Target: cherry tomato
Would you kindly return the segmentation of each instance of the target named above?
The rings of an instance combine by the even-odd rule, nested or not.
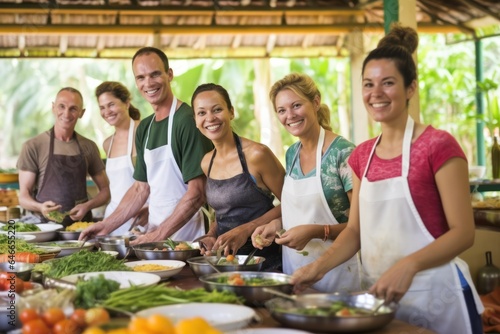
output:
[[[98,307],[96,308],[92,308],[86,311],[85,319],[88,326],[96,326],[108,322],[110,318],[109,314],[104,308],[100,308]]]
[[[51,333],[50,329],[45,323],[42,319],[35,319],[30,321],[29,321],[22,326],[22,334],[49,334]]]
[[[19,318],[22,323],[25,324],[31,320],[40,319],[40,317],[38,313],[35,309],[28,308],[26,309],[25,309],[20,313]]]
[[[42,317],[43,321],[50,327],[52,327],[57,323],[62,320],[66,318],[64,313],[60,308],[56,308],[52,307],[54,308],[49,308],[43,312]]]
[[[235,259],[234,255],[230,254],[226,256],[226,261],[231,262]]]
[[[54,324],[56,325],[52,328],[53,334],[80,334],[82,330],[75,321],[74,321],[70,319],[63,319]]]
[[[72,315],[71,313],[70,319],[71,319],[77,323],[79,327],[83,328],[86,327],[86,318],[85,320],[86,315],[86,311],[87,310],[79,308],[81,309],[75,309],[73,313]]]

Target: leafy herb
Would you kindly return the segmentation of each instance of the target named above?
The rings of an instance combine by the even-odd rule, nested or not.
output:
[[[108,254],[101,252],[91,252],[87,250],[82,250],[65,257],[53,260],[49,263],[50,265],[48,269],[43,270],[45,275],[52,278],[59,278],[70,275],[88,272],[107,271],[132,271],[132,269],[124,264],[125,259],[119,260]]]
[[[61,212],[54,210],[55,211],[50,211],[47,215],[51,220],[58,223],[62,223],[65,217],[69,215],[69,212]]]
[[[36,232],[41,231],[39,227],[35,224],[31,224],[19,222],[15,222],[14,227],[13,227],[15,232]],[[7,224],[3,226],[2,225],[1,230],[6,231],[7,231],[13,228],[9,225],[11,224]]]
[[[76,308],[82,308],[87,309],[95,306],[100,304],[106,300],[112,292],[119,290],[120,284],[113,280],[109,280],[105,278],[103,274],[99,274],[98,276],[89,278],[88,280],[79,280],[76,285],[76,297],[74,303]]]

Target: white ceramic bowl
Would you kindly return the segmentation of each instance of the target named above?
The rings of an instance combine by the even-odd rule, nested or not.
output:
[[[36,224],[40,229],[42,231],[19,232],[16,231],[15,234],[20,236],[27,235],[34,235],[35,239],[28,241],[31,242],[44,242],[54,240],[57,238],[57,231],[62,229],[63,227],[61,224],[45,223],[43,224]],[[0,231],[1,234],[6,234],[10,233],[10,231]],[[4,224],[0,224],[0,227],[6,225]]]
[[[179,273],[186,264],[185,262],[176,260],[143,260],[139,261],[128,262],[124,264],[127,266],[133,268],[137,266],[142,265],[154,264],[169,267],[169,269],[162,270],[158,271],[134,271],[137,272],[145,272],[154,274],[159,275],[161,279],[165,279],[175,275]]]
[[[484,179],[486,172],[486,167],[484,166],[469,166],[469,180],[474,181]]]
[[[197,317],[202,317],[214,327],[222,331],[227,331],[240,329],[249,325],[252,319],[256,318],[256,312],[251,308],[246,306],[220,303],[188,303],[186,304],[178,304],[155,307],[137,312],[136,315],[140,317],[148,317],[154,314],[160,314],[169,318],[176,322],[183,319]]]
[[[59,247],[61,250],[59,254],[55,257],[64,257],[79,251],[82,244],[82,242],[77,240],[62,240],[58,241],[55,241],[42,243],[38,243],[38,245],[43,246],[52,246]],[[90,250],[94,248],[95,243],[91,241],[87,241],[81,249]]]

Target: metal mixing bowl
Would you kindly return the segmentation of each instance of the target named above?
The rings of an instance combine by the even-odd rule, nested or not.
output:
[[[182,250],[172,250],[166,246],[164,240],[159,242],[153,242],[140,244],[132,247],[135,252],[136,256],[140,259],[151,260],[175,260],[186,261],[193,257],[200,256],[200,251],[198,243],[187,242],[187,244],[194,249]]]
[[[236,295],[244,297],[246,305],[261,306],[266,301],[276,296],[266,291],[263,288],[270,288],[288,294],[292,293],[293,287],[290,283],[291,276],[282,273],[264,272],[237,271],[235,272],[227,272],[205,275],[199,278],[201,282],[203,282],[205,288],[209,291],[217,290],[218,291],[229,291],[235,293]],[[242,285],[238,286],[225,283],[219,283],[220,280],[235,274],[240,274],[243,279],[250,279],[254,278],[263,279],[272,279],[275,283],[266,285]]]
[[[204,256],[194,257],[186,260],[194,274],[198,277],[217,272],[206,262],[207,260],[214,264],[217,269],[222,272],[235,271],[260,271],[265,258],[256,256],[254,257],[255,263],[244,265],[243,264],[247,257],[247,255],[235,255],[236,259],[238,260],[238,264],[230,265],[219,265],[215,264],[218,256]]]
[[[280,298],[275,298],[266,302],[265,305],[273,318],[284,326],[308,331],[334,333],[340,332],[347,333],[356,333],[376,330],[383,327],[393,320],[397,308],[397,304],[383,305],[375,314],[371,313],[384,301],[368,293],[356,294],[312,294],[300,295],[300,304],[291,300]],[[325,300],[332,303],[342,301],[349,306],[366,310],[366,315],[346,316],[324,315],[313,315],[301,314],[300,311],[305,309],[324,308]]]
[[[129,244],[130,240],[133,240],[133,236],[128,235],[120,236],[111,236],[108,235],[104,236],[98,236],[96,239],[96,246],[102,250],[107,251],[114,251],[118,252],[117,259],[123,259],[129,254],[130,250],[130,246]]]
[[[78,240],[79,237],[81,233],[81,231],[58,231],[59,237],[62,240]]]
[[[6,262],[0,262],[0,271],[3,272],[14,273],[18,277],[25,281],[29,281],[31,277],[31,273],[35,265],[30,263],[18,262],[17,261],[12,263]]]

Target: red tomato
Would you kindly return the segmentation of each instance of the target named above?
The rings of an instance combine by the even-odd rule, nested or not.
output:
[[[86,310],[84,309],[75,309],[73,313],[70,317],[70,319],[71,319],[77,323],[81,328],[84,328],[86,325]]]
[[[56,308],[52,307],[43,312],[42,317],[43,321],[50,327],[52,327],[57,323],[62,320],[66,318],[64,313],[60,308]]]
[[[22,334],[49,334],[51,333],[50,328],[46,325],[42,319],[35,319],[30,321],[29,321],[22,326]]]
[[[20,313],[19,318],[22,323],[25,324],[31,320],[37,319],[41,318],[40,317],[38,313],[35,309],[34,309],[29,308],[25,309]]]
[[[53,334],[77,334],[81,333],[82,329],[80,328],[76,322],[70,319],[62,319],[54,325],[53,329],[52,327]]]

